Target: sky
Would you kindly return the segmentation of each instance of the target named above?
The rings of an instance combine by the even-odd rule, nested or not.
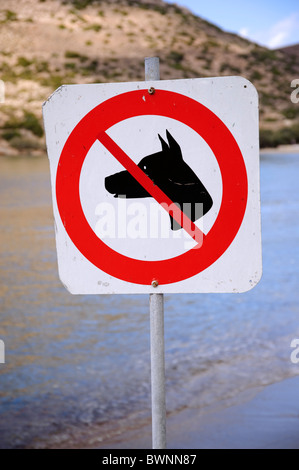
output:
[[[181,6],[185,6],[199,16],[215,24],[225,31],[236,33],[260,45],[273,49],[299,43],[299,0],[252,0],[248,1],[232,0],[175,0],[168,3],[176,3]]]

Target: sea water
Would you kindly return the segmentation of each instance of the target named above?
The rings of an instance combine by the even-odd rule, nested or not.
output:
[[[44,158],[0,158],[0,339],[5,343],[5,363],[0,363],[0,448],[44,446],[55,436],[64,436],[66,448],[76,430],[99,426],[105,440],[105,425],[109,424],[109,432],[131,416],[131,423],[149,419],[151,414],[150,383],[149,301],[147,295],[73,296],[66,291],[58,277],[48,161]],[[189,407],[201,411],[225,401],[236,402],[243,392],[299,374],[299,366],[291,362],[291,341],[299,336],[299,226],[298,222],[299,206],[298,188],[299,154],[272,154],[261,155],[261,192],[263,259],[263,275],[259,284],[251,291],[241,294],[215,294],[165,295],[166,400],[169,413]]]

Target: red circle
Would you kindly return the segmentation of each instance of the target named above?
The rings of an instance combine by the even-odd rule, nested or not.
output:
[[[150,285],[155,278],[160,285],[182,281],[203,271],[215,262],[227,249],[234,239],[242,223],[247,203],[247,174],[242,154],[232,134],[222,121],[209,109],[193,99],[177,93],[163,90],[156,90],[154,95],[149,95],[147,90],[136,90],[120,94],[103,102],[90,111],[75,127],[66,141],[59,160],[56,177],[56,194],[58,209],[66,231],[77,248],[87,260],[100,269],[116,278],[137,284]],[[194,247],[185,253],[170,259],[155,261],[146,261],[130,258],[115,251],[98,238],[86,220],[81,204],[79,190],[79,183],[82,166],[88,152],[101,131],[105,131],[120,121],[133,117],[144,115],[158,115],[178,120],[191,128],[201,136],[210,147],[216,157],[221,172],[223,187],[221,206],[216,221],[206,236],[201,247]]]

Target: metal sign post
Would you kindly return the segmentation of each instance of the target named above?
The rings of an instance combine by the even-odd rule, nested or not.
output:
[[[152,445],[153,449],[166,449],[166,410],[165,387],[164,330],[164,294],[150,294],[150,321],[151,353],[151,383],[152,405]],[[159,59],[158,57],[145,58],[145,81],[156,80],[160,80]],[[154,92],[153,87],[150,92]]]
[[[152,405],[152,445],[153,449],[166,449],[166,410],[165,387],[165,371],[164,348],[164,294],[150,294],[150,326],[151,348],[151,383]]]

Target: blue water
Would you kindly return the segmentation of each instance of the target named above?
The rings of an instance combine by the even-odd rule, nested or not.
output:
[[[58,279],[48,163],[46,158],[16,159],[1,158],[0,163],[0,219],[1,233],[0,256],[0,337],[5,342],[6,364],[0,364],[0,447],[55,446],[55,439],[71,443],[78,430],[82,433],[97,425],[104,440],[106,430],[113,431],[130,416],[130,424],[150,417],[150,361],[148,296],[73,296],[66,291]],[[186,407],[201,410],[225,400],[237,401],[242,392],[299,374],[299,364],[292,364],[290,342],[299,336],[299,226],[298,222],[299,206],[298,188],[299,154],[268,154],[261,157],[261,188],[263,256],[263,278],[254,289],[244,294],[165,295],[165,334],[167,411],[172,412]]]

